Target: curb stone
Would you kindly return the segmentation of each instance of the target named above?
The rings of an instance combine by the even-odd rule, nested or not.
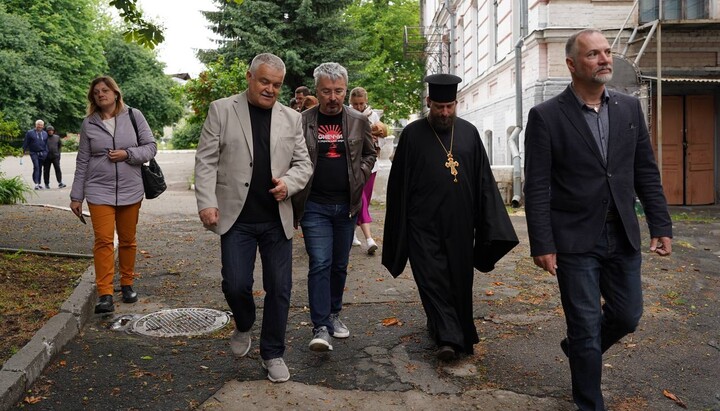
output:
[[[15,405],[43,371],[52,358],[71,340],[76,336],[90,317],[93,311],[93,304],[96,294],[94,267],[91,265],[82,275],[78,284],[71,295],[62,305],[59,313],[54,316],[39,330],[35,334],[27,344],[9,359],[5,363],[0,371],[0,410],[7,410]]]

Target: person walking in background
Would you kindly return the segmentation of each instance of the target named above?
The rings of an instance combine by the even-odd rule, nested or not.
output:
[[[566,63],[573,81],[561,94],[530,109],[525,135],[525,207],[531,251],[535,264],[557,277],[567,328],[567,337],[561,340],[561,350],[569,357],[573,399],[580,410],[605,410],[601,388],[602,354],[637,326],[643,310],[641,283],[641,239],[638,220],[633,206],[636,193],[644,208],[650,234],[650,251],[665,257],[671,254],[672,225],[639,99],[607,89],[605,85],[612,77],[613,62],[611,48],[602,31],[587,29],[573,34],[566,43]]]
[[[304,106],[304,101],[306,97],[310,96],[311,93],[309,88],[305,86],[300,86],[296,88],[294,95],[297,102],[297,111],[302,111]]]
[[[350,109],[343,104],[347,91],[348,74],[346,69],[338,63],[329,62],[320,65],[313,71],[319,105],[302,113],[303,130],[314,169],[313,177],[303,191],[293,198],[295,220],[302,228],[307,253],[309,257],[308,290],[313,333],[309,346],[312,351],[332,351],[330,336],[337,338],[349,338],[350,331],[340,318],[350,250],[358,212],[361,207],[362,190],[377,157],[371,139],[370,124],[362,114]]]
[[[458,353],[472,354],[474,346],[479,340],[473,317],[473,291],[474,267],[483,272],[491,271],[497,261],[519,243],[498,189],[478,130],[470,122],[456,117],[456,96],[459,77],[448,74],[435,74],[424,78],[429,85],[427,117],[411,122],[402,132],[388,180],[382,263],[395,278],[402,273],[409,259],[427,319],[428,332],[437,346],[436,357],[443,361],[454,359]]]
[[[33,189],[38,190],[43,188],[41,183],[42,173],[42,167],[47,154],[47,143],[48,135],[44,128],[44,121],[38,119],[35,123],[35,128],[26,132],[22,148],[23,150],[23,155],[29,152],[33,166],[32,178],[35,185]]]
[[[304,140],[299,113],[277,102],[286,72],[284,61],[272,54],[264,53],[254,57],[246,74],[248,89],[240,94],[211,102],[201,134],[195,160],[195,190],[200,219],[205,227],[221,236],[222,289],[235,321],[235,329],[230,340],[231,351],[241,358],[249,352],[251,344],[251,330],[256,318],[253,290],[253,272],[258,248],[262,262],[263,288],[265,292],[262,327],[260,337],[260,355],[269,380],[273,382],[289,381],[290,373],[284,361],[285,339],[292,283],[292,259],[293,213],[290,197],[304,188],[312,173],[312,167]]]
[[[53,126],[48,126],[46,129],[48,135],[47,142],[48,153],[43,164],[43,174],[45,186],[46,189],[50,189],[49,179],[50,181],[50,166],[52,165],[54,169],[57,182],[59,188],[63,188],[67,186],[62,181],[62,173],[60,167],[60,161],[62,142],[60,136],[56,134]]]
[[[300,111],[302,111],[301,112],[316,106],[319,104],[317,98],[309,95],[308,97],[307,95],[303,101],[303,105]]]
[[[155,140],[146,119],[140,111],[126,106],[120,89],[114,79],[108,76],[100,76],[92,81],[87,96],[88,102],[87,115],[81,126],[75,173],[70,195],[70,208],[79,217],[82,213],[82,204],[85,199],[89,209],[95,238],[93,251],[97,290],[99,301],[95,307],[95,313],[108,313],[114,311],[113,292],[113,283],[115,271],[114,234],[117,230],[121,293],[123,303],[135,303],[139,297],[133,289],[137,246],[136,229],[144,193],[141,171],[141,165],[155,157],[157,149]],[[133,125],[132,116],[136,120],[137,132]]]
[[[366,90],[361,87],[356,87],[350,92],[349,101],[352,108],[366,116],[370,122],[373,141],[377,154],[385,143],[385,138],[388,134],[388,130],[386,125],[381,123],[378,115],[368,104],[368,95]],[[377,252],[378,247],[372,236],[370,225],[372,221],[369,211],[378,165],[376,161],[371,174],[363,189],[362,204],[357,223],[360,227],[366,242],[366,248],[368,255],[373,255]],[[363,245],[354,232],[353,245]]]

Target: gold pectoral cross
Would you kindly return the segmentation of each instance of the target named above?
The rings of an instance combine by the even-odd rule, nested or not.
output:
[[[456,175],[457,177],[458,172],[456,168],[457,167],[459,166],[459,163],[453,159],[452,153],[447,153],[447,158],[449,160],[445,163],[445,167],[450,169],[451,173],[451,174],[454,178],[454,182],[457,183],[458,181]]]

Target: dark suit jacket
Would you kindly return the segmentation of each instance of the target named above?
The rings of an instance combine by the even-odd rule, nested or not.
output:
[[[525,136],[525,205],[532,256],[554,253],[579,253],[589,251],[595,244],[603,228],[611,197],[615,203],[629,241],[637,251],[641,246],[639,225],[634,209],[635,193],[644,206],[651,237],[672,236],[671,222],[657,167],[640,103],[636,98],[609,90],[609,127],[607,164],[603,161],[602,156],[572,91],[569,86],[563,93],[532,108],[529,113]]]

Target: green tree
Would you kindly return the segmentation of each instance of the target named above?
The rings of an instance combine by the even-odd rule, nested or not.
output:
[[[107,41],[105,54],[109,68],[108,74],[117,81],[123,92],[124,99],[127,104],[140,110],[144,114],[155,134],[159,136],[163,127],[171,125],[179,120],[183,113],[183,107],[179,98],[180,93],[174,90],[180,86],[163,73],[163,64],[157,61],[154,52],[134,43],[125,42],[119,35],[114,35]]]
[[[236,60],[230,64],[226,65],[221,55],[217,61],[209,63],[206,70],[200,73],[198,78],[190,80],[185,86],[187,98],[190,100],[193,113],[185,124],[174,132],[173,143],[174,148],[196,148],[198,142],[201,129],[207,115],[210,103],[215,100],[231,96],[239,93],[248,87],[245,76],[249,65]]]
[[[383,121],[387,123],[408,117],[412,113],[420,112],[423,87],[422,79],[425,69],[424,61],[419,58],[406,57],[403,52],[404,26],[419,26],[419,6],[417,0],[355,0],[352,6],[347,9],[346,18],[359,34],[360,44],[355,58],[351,63],[349,69],[354,75],[350,85],[362,86],[368,91],[372,108],[384,110]]]
[[[36,118],[54,119],[54,114],[60,109],[61,80],[58,74],[49,67],[52,60],[44,51],[42,40],[30,21],[26,17],[7,13],[5,4],[0,4],[0,91],[0,109],[5,115],[5,121],[17,124],[21,127],[29,128]]]
[[[40,50],[33,48],[27,52],[19,51],[26,56],[26,67],[15,73],[15,87],[30,91],[32,100],[15,99],[28,111],[32,113],[31,117],[41,118],[58,129],[72,131],[78,128],[85,111],[87,86],[93,77],[105,70],[106,66],[103,56],[102,36],[103,30],[97,30],[108,22],[99,19],[98,0],[37,0],[30,2],[22,0],[4,0],[8,13],[28,22],[6,40],[17,42],[37,42]],[[44,86],[39,94],[30,82],[38,82]],[[21,124],[28,124],[27,114],[17,119]],[[15,114],[7,110],[8,115]]]
[[[289,97],[288,91],[302,85],[312,86],[312,72],[321,62],[334,61],[347,66],[356,50],[356,41],[351,28],[343,21],[343,13],[352,0],[246,0],[240,4],[223,0],[214,0],[218,5],[219,11],[204,12],[205,17],[210,21],[212,30],[222,38],[218,50],[202,51],[198,53],[200,60],[206,64],[216,61],[219,56],[223,56],[226,64],[238,60],[249,64],[252,58],[259,53],[268,52],[278,55],[285,61],[287,71],[285,79],[286,88],[285,97]]]

